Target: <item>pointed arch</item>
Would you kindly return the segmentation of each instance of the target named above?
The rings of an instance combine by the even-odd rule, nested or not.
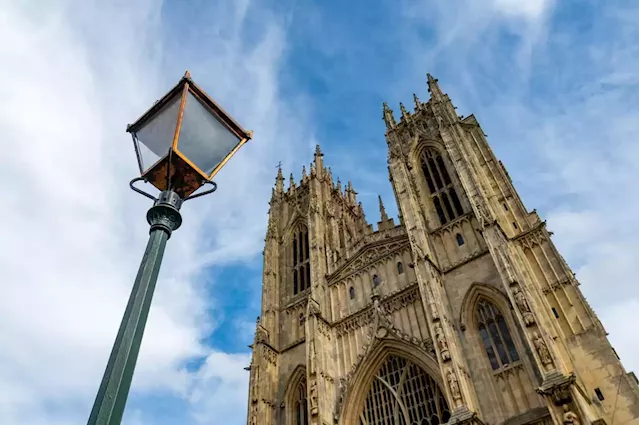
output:
[[[290,279],[287,280],[290,282],[288,292],[295,296],[311,287],[310,276],[310,258],[309,235],[309,230],[304,219],[298,217],[292,221],[286,230],[286,256]]]
[[[437,361],[415,345],[393,338],[387,338],[382,340],[369,351],[359,364],[349,381],[342,399],[342,403],[338,405],[336,415],[339,419],[338,423],[351,424],[360,424],[362,411],[374,381],[379,381],[378,375],[381,368],[390,357],[400,358],[424,372],[424,376],[432,380],[434,384],[441,392],[444,387]],[[448,402],[446,395],[442,392],[444,403]]]
[[[465,214],[465,207],[463,203],[463,192],[453,165],[450,160],[446,148],[439,142],[431,140],[419,139],[414,144],[410,153],[410,161],[416,172],[415,176],[419,179],[419,185],[427,204],[432,212],[431,216],[435,223],[439,223],[434,227],[439,227],[452,221]]]
[[[308,421],[306,385],[306,368],[302,365],[298,365],[294,370],[288,379],[283,398],[285,407],[285,417],[284,423],[287,425],[307,425]]]
[[[474,344],[478,344],[484,349],[488,363],[493,371],[520,363],[523,352],[518,341],[518,334],[515,322],[510,314],[511,308],[510,300],[500,291],[486,284],[474,283],[469,289],[463,300],[460,316],[461,324],[467,328],[470,333],[470,339]]]
[[[473,327],[475,307],[478,303],[479,299],[483,296],[491,301],[505,314],[512,310],[511,303],[505,294],[500,290],[490,285],[484,283],[474,282],[469,288],[463,298],[460,309],[459,316],[459,322],[462,328],[465,329],[469,326]]]

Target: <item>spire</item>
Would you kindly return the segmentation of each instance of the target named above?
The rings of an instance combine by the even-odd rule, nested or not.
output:
[[[353,183],[349,180],[346,187],[346,196],[349,203],[354,206],[356,205],[356,196],[357,194],[353,188],[352,184]]]
[[[306,180],[307,176],[306,167],[307,166],[303,165],[302,170],[302,179],[303,181]]]
[[[276,180],[276,192],[278,193],[282,193],[284,189],[284,178],[282,173],[281,164],[280,162],[278,165],[278,170]]]
[[[316,174],[320,177],[324,168],[323,165],[323,153],[321,152],[319,144],[316,144],[315,152],[314,155],[314,159]]]
[[[429,89],[430,94],[431,92],[431,98],[436,101],[437,101],[441,100],[444,95],[443,94],[438,84],[438,79],[435,79],[431,74],[427,73],[427,82]]]
[[[403,118],[406,122],[410,116],[410,115],[403,104],[401,102],[400,104],[400,108],[402,116],[402,120]]]
[[[389,130],[393,129],[396,125],[396,123],[395,119],[393,115],[393,111],[391,110],[386,102],[383,102],[383,119],[385,122],[387,129]]]
[[[418,110],[420,108],[421,104],[420,100],[419,99],[415,93],[414,92],[413,96],[415,108],[415,110]]]
[[[341,182],[339,176],[337,180],[336,188],[338,192],[341,192]]]
[[[388,219],[387,213],[386,213],[382,198],[380,197],[382,196],[378,195],[379,205],[380,212],[381,218],[381,222],[387,221]]]
[[[290,190],[294,189],[296,185],[295,184],[294,178],[292,172],[290,175],[290,183],[289,190]]]

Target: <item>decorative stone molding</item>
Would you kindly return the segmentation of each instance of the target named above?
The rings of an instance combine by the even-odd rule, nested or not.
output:
[[[419,299],[419,290],[417,284],[412,284],[412,285],[394,293],[390,294],[385,298],[381,304],[381,307],[385,314],[391,314],[413,303]]]
[[[520,362],[516,363],[507,365],[494,373],[493,376],[496,380],[508,380],[509,376],[515,375],[516,377],[519,372],[524,371],[523,363]]]
[[[379,245],[369,246],[362,249],[356,256],[349,259],[333,273],[327,277],[329,285],[333,285],[368,266],[372,263],[382,260],[396,254],[401,251],[409,248],[409,244],[406,238],[402,237],[397,239],[392,240],[388,243],[383,243]]]
[[[408,285],[385,296],[380,302],[380,307],[385,314],[390,314],[412,303],[418,299],[419,293],[417,282],[413,282]],[[373,319],[373,304],[371,303],[361,309],[342,319],[334,323],[333,326],[339,336],[371,323]]]
[[[274,365],[278,364],[277,363],[277,359],[278,353],[273,349],[267,345],[266,344],[262,344],[262,355],[265,360],[270,363]]]
[[[544,228],[546,224],[545,222],[540,222],[540,224],[534,228],[517,236],[515,239],[520,245],[523,249],[526,248],[532,248],[537,245],[541,245],[544,241],[548,240],[544,234]]]
[[[406,235],[406,229],[402,226],[397,226],[390,229],[379,231],[366,235],[360,239],[353,245],[348,249],[347,254],[347,258],[352,258],[352,256],[357,254],[363,247],[383,241],[391,239],[399,238]],[[348,260],[344,260],[345,264]]]
[[[331,325],[327,322],[323,318],[318,316],[317,319],[317,329],[320,334],[329,340],[332,338]]]
[[[452,228],[456,226],[460,226],[465,222],[472,226],[472,220],[474,216],[472,212],[470,212],[462,215],[440,227],[437,228],[430,232],[431,235],[441,235],[446,232],[451,231]]]
[[[571,386],[575,384],[576,378],[574,374],[567,375],[563,375],[559,372],[555,371],[544,377],[542,385],[535,391],[540,394],[550,398],[556,406],[561,406],[572,402]]]
[[[564,286],[571,285],[575,284],[576,286],[578,284],[577,280],[572,276],[567,276],[563,278],[554,282],[550,283],[549,286],[542,289],[543,293],[546,294],[553,292],[563,287]]]

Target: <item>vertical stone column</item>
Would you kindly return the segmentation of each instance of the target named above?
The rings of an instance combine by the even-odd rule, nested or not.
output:
[[[276,392],[276,385],[278,354],[268,342],[269,338],[269,332],[262,326],[258,320],[256,327],[256,332],[253,346],[252,361],[250,368],[249,404],[247,421],[248,425],[275,425]]]
[[[426,225],[418,214],[420,210],[417,195],[411,187],[409,173],[401,157],[392,155],[389,162],[396,188],[400,206],[409,237],[414,259],[415,270],[424,310],[427,316],[429,331],[434,340],[438,361],[452,413],[451,422],[477,420],[478,405],[474,387],[467,372],[468,368],[453,327],[453,322],[446,298],[439,271],[435,267],[431,261],[432,255],[426,235]]]
[[[529,276],[517,260],[517,256],[498,223],[480,183],[479,178],[462,146],[464,142],[456,122],[446,126],[441,118],[439,131],[449,155],[454,165],[480,224],[482,233],[498,271],[509,299],[515,308],[517,318],[524,332],[525,340],[534,355],[535,365],[544,379],[538,391],[545,398],[550,411],[556,423],[563,423],[566,415],[575,415],[572,409],[580,411],[580,406],[572,406],[571,386],[575,383],[575,376],[569,374],[555,343],[550,337],[544,326],[544,318],[539,314],[541,310],[536,297],[529,292],[537,289],[529,280]],[[592,417],[591,412],[581,412],[584,418]],[[437,116],[438,111],[433,109]]]
[[[332,423],[333,407],[333,402],[335,398],[334,371],[329,350],[333,349],[331,332],[327,322],[322,318],[320,306],[317,301],[310,297],[308,301],[305,324],[306,344],[307,382],[309,418],[309,424],[318,425]]]

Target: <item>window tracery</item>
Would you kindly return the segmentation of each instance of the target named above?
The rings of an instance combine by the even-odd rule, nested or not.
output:
[[[294,409],[295,425],[308,425],[307,395],[306,381],[307,380],[303,378],[298,386],[297,393],[297,397],[294,405]]]
[[[493,371],[519,361],[520,359],[504,317],[494,304],[484,298],[478,304],[476,311],[476,319],[479,333],[488,358]]]
[[[299,224],[294,230],[291,243],[290,251],[292,258],[292,272],[293,296],[305,290],[310,287],[310,272],[309,249],[309,241],[308,230],[304,224]]]
[[[420,157],[421,168],[427,184],[433,204],[441,224],[443,225],[462,215],[464,212],[454,186],[444,162],[442,155],[435,148],[427,148],[422,151]]]
[[[427,373],[414,363],[404,358],[392,355],[387,358],[380,368],[372,383],[360,417],[360,425],[424,425],[436,425],[446,423],[450,417],[450,411],[445,397],[438,385]]]

